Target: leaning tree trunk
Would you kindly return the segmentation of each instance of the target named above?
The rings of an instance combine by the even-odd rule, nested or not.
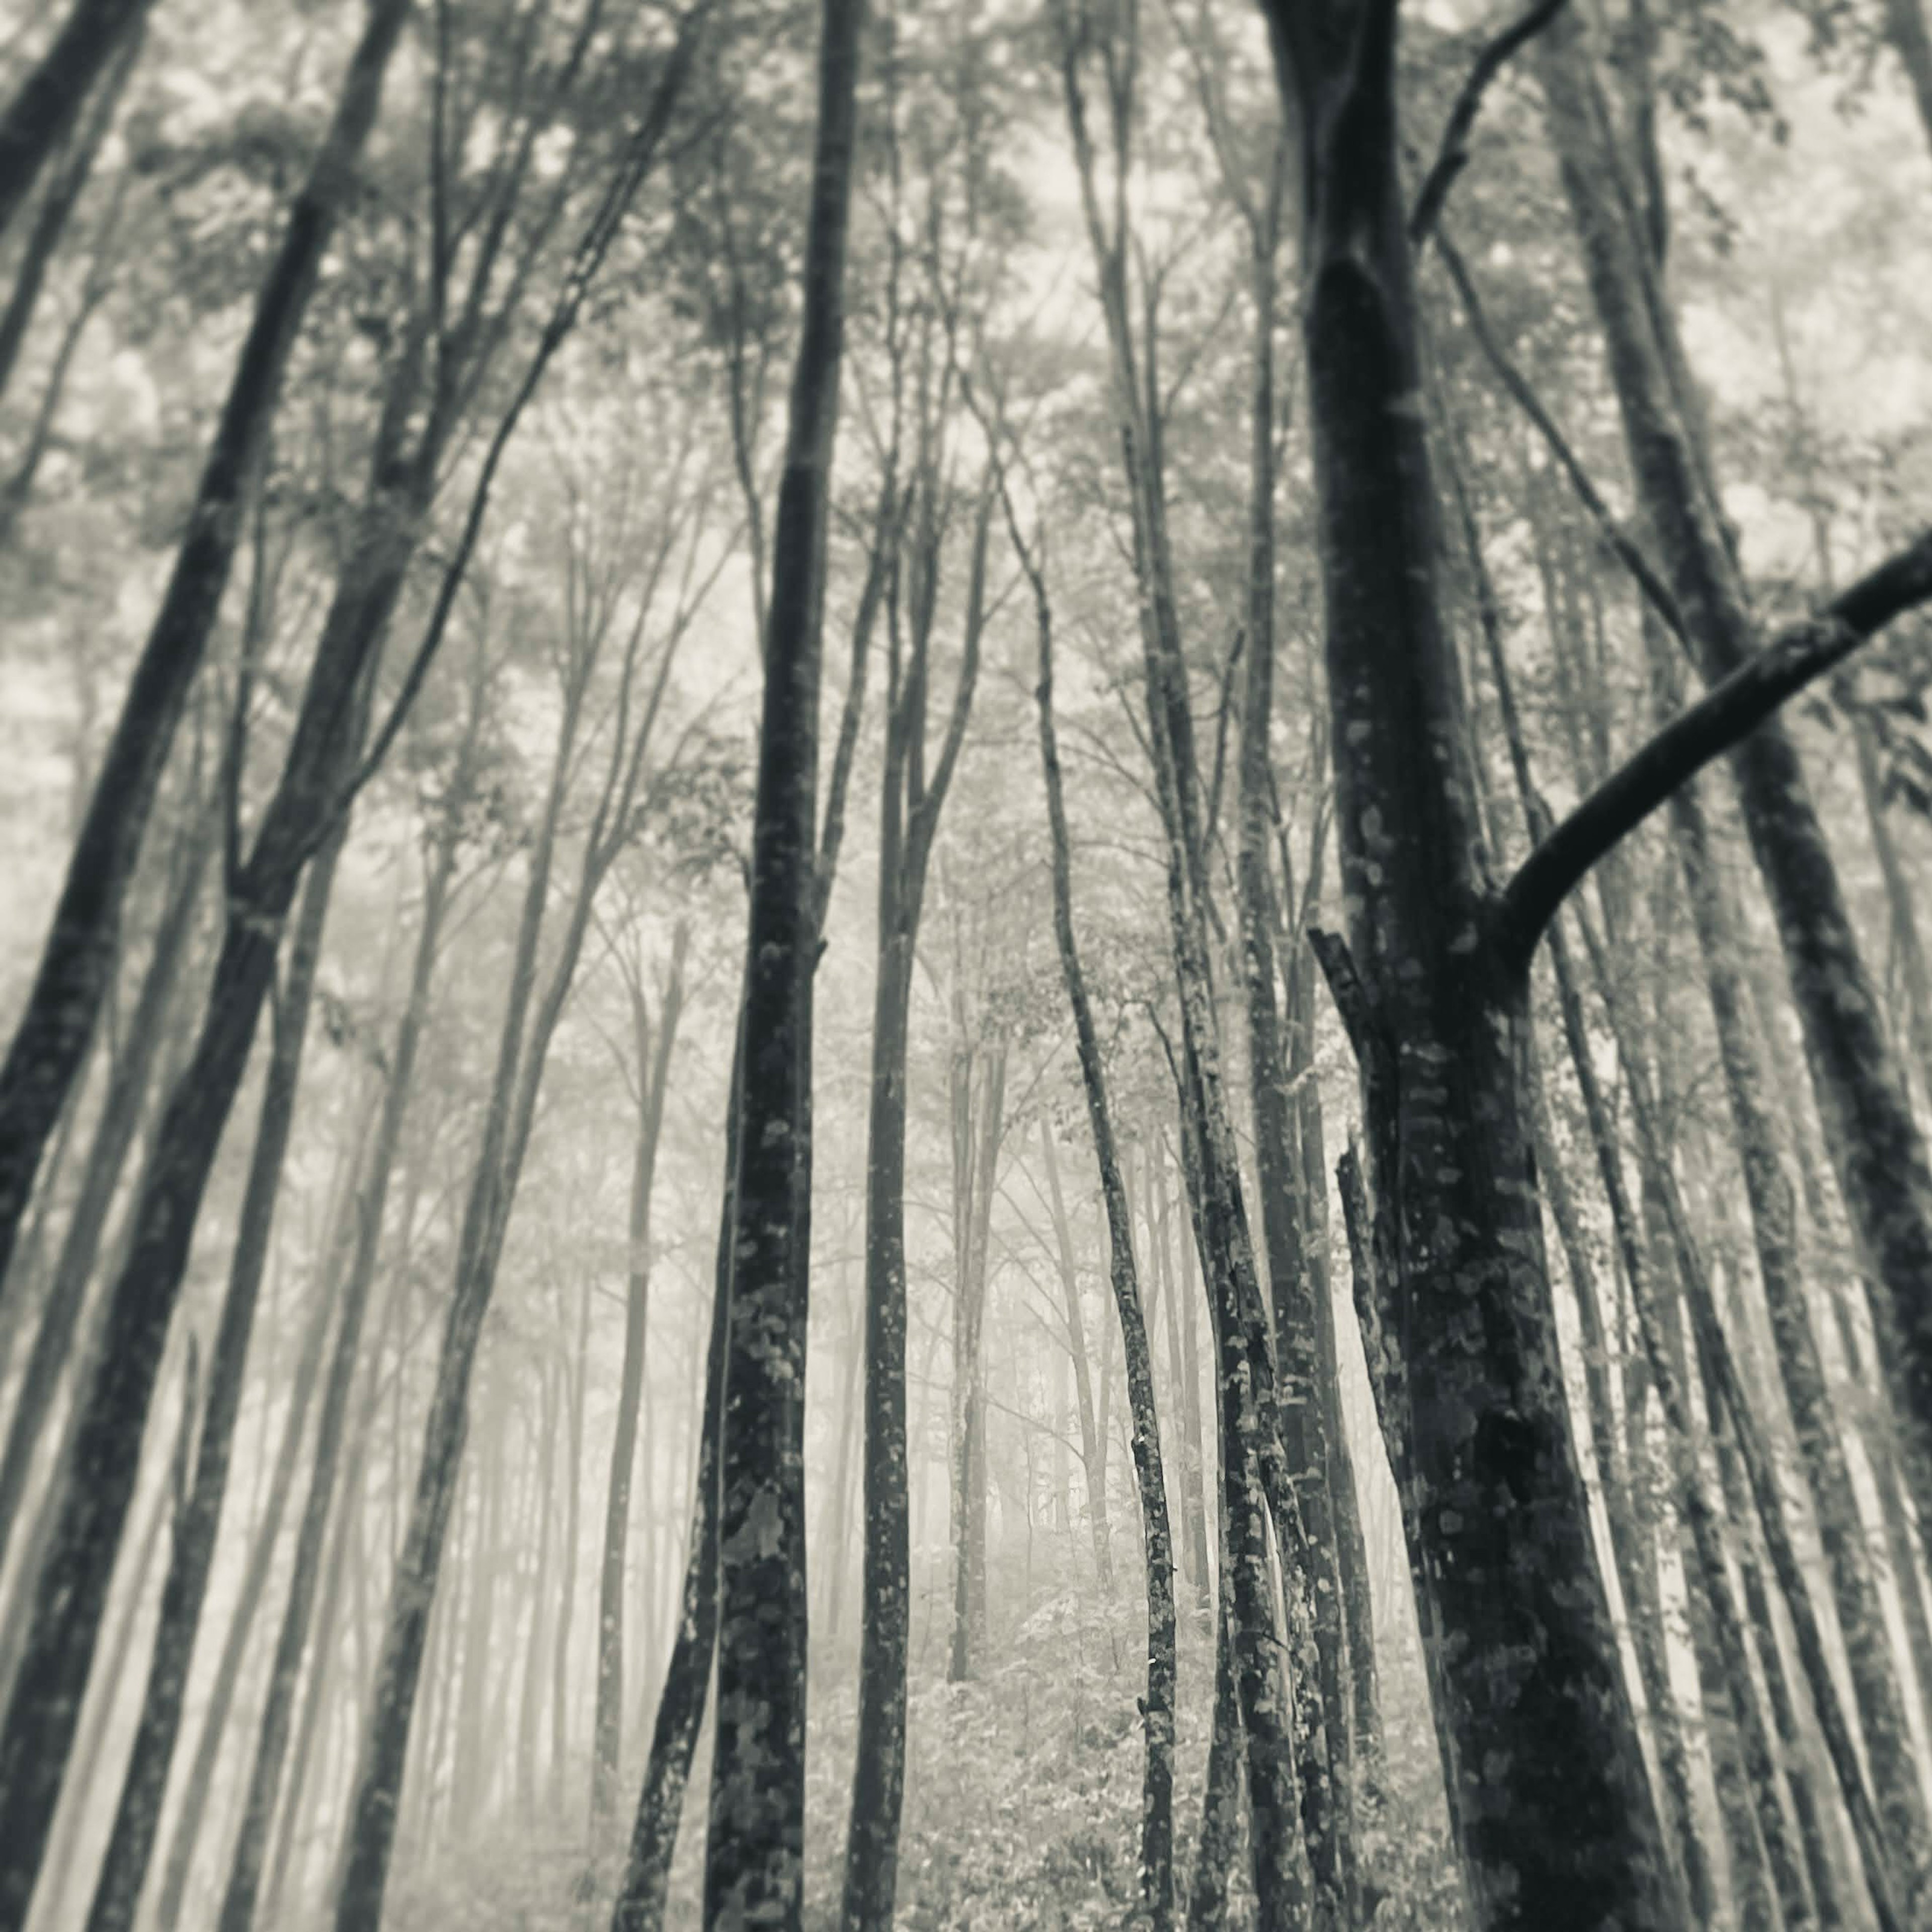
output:
[[[318,830],[339,810],[358,752],[363,684],[401,588],[418,525],[387,494],[366,508],[320,640],[285,763],[250,850],[230,887],[226,928],[194,1049],[167,1102],[157,1145],[132,1211],[128,1256],[109,1288],[99,1369],[81,1400],[73,1460],[63,1479],[58,1526],[36,1588],[22,1666],[0,1724],[0,1920],[31,1892],[73,1735],[75,1709],[93,1654],[110,1569],[137,1473],[140,1442],[202,1196],[249,1058],[259,1015],[273,983],[280,932]]]
[[[1066,1305],[1068,1350],[1073,1376],[1088,1511],[1098,1583],[1104,1594],[1112,1592],[1111,1534],[1106,1496],[1107,1442],[1097,1423],[1093,1385],[1093,1367],[1088,1353],[1073,1242],[1051,1133],[1042,1126],[1042,1150],[1048,1184],[1048,1204],[1054,1228],[1056,1258]]]
[[[175,1523],[144,1700],[87,1923],[88,1932],[131,1932],[155,1840],[219,1529],[255,1316],[290,1138],[322,938],[335,874],[348,832],[345,817],[310,868],[294,932],[290,964],[273,1015],[273,1043],[257,1130],[238,1224],[232,1264],[210,1360],[192,1485]]]
[[[410,0],[376,0],[348,68],[333,120],[290,214],[280,250],[261,289],[164,600],[136,667],[75,847],[36,976],[0,1074],[0,1276],[2,1280],[43,1151],[82,1060],[116,958],[123,903],[163,768],[214,623],[241,532],[240,501],[263,443],[287,360],[378,106],[385,70],[410,10]],[[96,61],[111,52],[114,16],[137,15],[140,0],[82,0],[62,38],[80,33],[74,57]],[[18,100],[0,125],[0,225],[8,211],[5,169]]]
[[[631,1504],[641,1402],[650,1265],[650,1199],[662,1124],[670,1060],[681,1013],[688,928],[680,924],[675,938],[670,976],[661,1002],[654,1047],[648,1010],[640,986],[630,988],[640,1109],[628,1221],[628,1260],[624,1351],[620,1373],[619,1406],[613,1438],[600,1583],[591,1807],[593,1844],[599,1844],[616,1802],[622,1708],[623,1603]]]

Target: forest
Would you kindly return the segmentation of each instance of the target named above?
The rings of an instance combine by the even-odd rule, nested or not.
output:
[[[0,1932],[1932,1932],[1932,25],[1924,0],[127,0],[0,2]]]

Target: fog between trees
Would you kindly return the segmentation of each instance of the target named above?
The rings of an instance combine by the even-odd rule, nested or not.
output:
[[[878,1],[38,2],[0,25],[0,1932],[748,1928],[1879,1929],[1932,1925],[1932,976],[1918,914],[1930,879],[1932,40],[1919,0],[1540,0],[1519,16],[1394,0],[1058,0],[947,13]]]

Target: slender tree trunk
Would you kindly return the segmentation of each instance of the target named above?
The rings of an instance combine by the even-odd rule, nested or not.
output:
[[[628,1256],[625,1342],[608,1485],[600,1586],[591,1810],[593,1845],[600,1845],[616,1804],[623,1702],[622,1626],[627,1552],[643,1384],[650,1264],[650,1199],[663,1118],[670,1059],[679,1024],[688,929],[678,927],[670,977],[660,1006],[655,1043],[641,986],[630,988],[639,1097],[639,1119],[632,1178],[628,1225]]]
[[[1042,1151],[1056,1242],[1056,1256],[1065,1301],[1068,1346],[1075,1384],[1087,1504],[1098,1583],[1103,1594],[1112,1592],[1111,1540],[1106,1484],[1106,1435],[1097,1419],[1092,1366],[1088,1349],[1072,1230],[1060,1179],[1052,1136],[1042,1128]]]
[[[1274,708],[1275,422],[1274,349],[1277,293],[1275,257],[1281,170],[1276,169],[1251,267],[1256,314],[1251,404],[1247,668],[1239,749],[1238,880],[1250,1088],[1262,1235],[1273,1306],[1276,1402],[1270,1426],[1278,1430],[1305,1534],[1306,1574],[1288,1580],[1310,1598],[1318,1664],[1317,1682],[1296,1684],[1303,1709],[1298,1770],[1305,1795],[1325,1786],[1329,1796],[1304,1803],[1308,1857],[1318,1885],[1346,1918],[1355,1916],[1357,1892],[1346,1696],[1347,1636],[1337,1560],[1325,1390],[1334,1379],[1319,1338],[1324,1313],[1316,1299],[1319,1280],[1307,1256],[1310,1232],[1299,1211],[1301,1179],[1277,986],[1274,934],[1279,916],[1269,858],[1274,782],[1268,740]]]
[[[291,208],[281,246],[259,296],[163,604],[138,662],[73,854],[34,982],[0,1072],[0,1276],[2,1280],[43,1151],[83,1058],[116,958],[123,903],[166,757],[215,621],[241,532],[240,502],[274,412],[281,376],[379,104],[384,72],[410,9],[409,0],[376,0],[351,59],[334,115],[304,186]],[[64,73],[80,64],[88,80],[112,52],[114,38],[138,15],[141,0],[81,0],[49,58]],[[86,88],[70,82],[50,121],[43,101],[40,122],[20,121],[39,82],[36,76],[0,120],[0,226],[31,174],[24,128],[37,124],[56,136]]]
[[[951,1467],[955,1588],[949,1678],[957,1683],[970,1678],[986,1636],[985,1387],[981,1342],[988,1286],[991,1216],[999,1147],[1004,1128],[1006,1052],[1004,1042],[995,1042],[988,1054],[975,1118],[973,1065],[979,1053],[955,1050],[954,1066],[955,1214],[964,1222],[956,1234],[956,1285]]]
[[[531,1592],[530,1625],[526,1650],[518,1729],[516,1786],[518,1809],[526,1819],[535,1820],[538,1814],[539,1765],[544,1682],[544,1640],[547,1628],[545,1608],[556,1579],[551,1555],[554,1468],[561,1371],[554,1375],[545,1366],[541,1384],[538,1462],[534,1484],[537,1533]]]
[[[690,1769],[703,1718],[717,1640],[718,1618],[719,1468],[730,1313],[743,1053],[741,1032],[728,1090],[723,1191],[715,1263],[713,1304],[706,1358],[704,1401],[694,1463],[692,1514],[677,1628],[666,1667],[622,1882],[613,1911],[612,1932],[660,1932]]]
[[[1153,1364],[1132,1240],[1131,1207],[1117,1148],[1098,1033],[1094,1020],[1072,920],[1071,850],[1053,712],[1051,611],[1042,567],[1026,552],[1013,521],[1010,531],[1034,593],[1039,659],[1036,699],[1050,836],[1056,944],[1072,1016],[1108,1229],[1110,1275],[1123,1342],[1132,1426],[1132,1450],[1140,1504],[1147,1609],[1148,1687],[1141,1703],[1144,1753],[1139,1871],[1142,1914],[1154,1932],[1168,1932],[1174,1921],[1172,1792],[1177,1666],[1173,1560]],[[1043,1126],[1057,1222],[1064,1227],[1064,1208],[1051,1153],[1051,1129]],[[1219,1890],[1225,1897],[1225,1860]]]
[[[1187,1932],[1220,1932],[1226,1922],[1229,1876],[1240,1836],[1241,1726],[1232,1636],[1232,1566],[1226,1536],[1222,1536],[1212,1726],[1204,1780],[1202,1823],[1189,1888]]]
[[[249,1932],[292,1724],[298,1677],[310,1633],[332,1501],[335,1494],[362,1334],[374,1285],[389,1189],[412,1096],[416,1066],[427,1020],[437,948],[454,870],[459,812],[468,794],[471,758],[481,717],[480,692],[473,697],[469,730],[428,877],[410,988],[358,1210],[356,1244],[342,1296],[342,1310],[320,1414],[310,1483],[298,1532],[290,1582],[251,1761],[242,1822],[232,1855],[220,1915],[221,1932]]]
[[[553,1651],[552,1774],[555,1796],[560,1802],[569,1735],[569,1645],[578,1580],[581,1505],[583,1438],[588,1358],[588,1340],[592,1285],[587,1276],[581,1290],[574,1362],[567,1397],[570,1414],[567,1496],[562,1553],[562,1590]],[[707,1650],[704,1670],[708,1678],[710,1658]]]

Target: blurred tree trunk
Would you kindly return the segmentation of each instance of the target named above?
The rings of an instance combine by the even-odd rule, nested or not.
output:
[[[674,937],[670,974],[660,1000],[654,1040],[649,1006],[641,982],[632,978],[628,983],[638,1112],[628,1216],[628,1262],[625,1340],[610,1460],[600,1584],[591,1808],[592,1840],[600,1843],[616,1805],[623,1703],[623,1616],[626,1574],[643,1384],[650,1270],[651,1196],[662,1125],[670,1058],[680,1021],[688,928],[680,923]]]
[[[0,316],[0,398],[4,398],[18,362],[50,267],[94,166],[140,56],[146,0],[134,0],[136,17],[113,57],[113,64],[89,100],[86,116],[63,148],[58,167],[48,183],[31,230],[14,268],[14,286]]]
[[[970,1678],[986,1640],[986,1491],[985,1376],[982,1342],[989,1270],[991,1219],[999,1148],[1004,1134],[1006,1047],[1000,1039],[984,1048],[966,1038],[964,988],[955,986],[956,1040],[951,1065],[956,1280],[950,1452],[954,1589],[948,1680],[958,1683]],[[976,1082],[974,1065],[983,1058],[985,1070]]]
[[[568,1368],[566,1399],[569,1413],[566,1506],[561,1555],[562,1592],[553,1645],[552,1671],[552,1809],[561,1809],[569,1731],[569,1647],[577,1588],[581,1510],[583,1442],[592,1280],[587,1273],[580,1288],[578,1334],[574,1358]]]
[[[1929,32],[1922,0],[1885,0],[1885,34],[1906,74],[1928,141],[1932,143],[1932,32]]]
[[[516,1797],[518,1810],[532,1820],[539,1816],[541,1732],[544,1683],[544,1637],[548,1627],[545,1610],[558,1568],[552,1558],[552,1526],[560,1372],[553,1372],[547,1363],[542,1370],[539,1394],[538,1454],[534,1491],[537,1525],[532,1580],[530,1630],[526,1647],[517,1731]]]
[[[143,1702],[87,1922],[88,1932],[131,1932],[152,1852],[216,1547],[254,1328],[292,1132],[325,926],[338,863],[348,837],[347,818],[340,820],[308,870],[285,976],[274,1000],[271,1057],[239,1216],[230,1273],[208,1367],[193,1480],[175,1524]]]
[[[162,771],[216,619],[241,532],[240,504],[274,414],[281,376],[380,101],[384,71],[410,10],[409,0],[375,0],[350,61],[332,121],[288,218],[280,247],[260,293],[164,600],[133,675],[73,854],[34,981],[0,1072],[0,1281],[46,1145],[86,1052],[116,958],[124,902]],[[138,16],[141,0],[80,0],[44,68],[71,75],[57,104],[36,75],[0,120],[0,226],[3,226],[44,151],[25,138],[30,124],[44,142],[56,137],[121,32]]]
[[[0,235],[4,232],[33,189],[37,178],[61,145],[100,77],[130,36],[137,36],[149,0],[77,0],[50,45],[0,112]]]
[[[1070,1222],[1066,1210],[1051,1131],[1042,1124],[1042,1148],[1055,1239],[1055,1256],[1065,1300],[1068,1350],[1074,1380],[1088,1511],[1098,1583],[1103,1593],[1112,1591],[1111,1539],[1106,1498],[1107,1441],[1096,1418],[1092,1364],[1088,1348]]]

